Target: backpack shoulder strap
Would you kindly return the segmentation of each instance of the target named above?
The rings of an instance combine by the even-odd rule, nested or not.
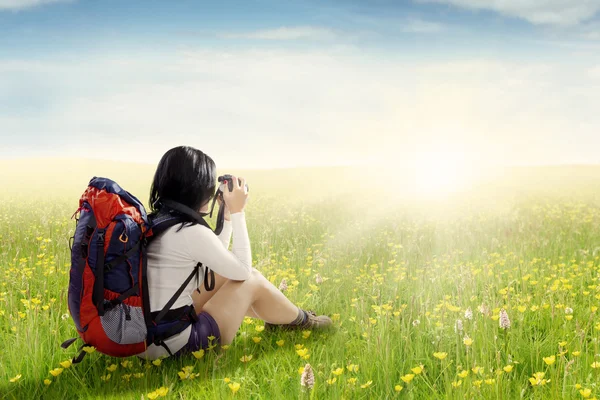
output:
[[[147,238],[148,243],[164,232],[171,227],[176,225],[187,221],[179,215],[168,213],[161,213],[152,218],[150,223],[151,225],[152,236]]]
[[[188,285],[191,280],[195,277],[197,282],[196,286],[198,286],[199,277],[200,271],[199,271],[202,267],[202,263],[197,263],[192,272],[166,304],[154,320],[154,323],[159,324],[160,322],[171,308],[175,302],[181,295],[182,293]]]

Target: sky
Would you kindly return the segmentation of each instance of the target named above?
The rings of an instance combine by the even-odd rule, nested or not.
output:
[[[289,0],[199,1],[115,0],[0,0],[0,158],[81,157],[155,164],[166,150],[177,145],[191,145],[208,153],[220,167],[247,168],[382,164],[390,166],[435,162],[439,166],[458,160],[471,166],[500,165],[595,164],[600,161],[600,0]]]

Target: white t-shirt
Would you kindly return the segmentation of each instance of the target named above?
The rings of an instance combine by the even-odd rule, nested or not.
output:
[[[148,257],[147,272],[150,307],[152,312],[163,310],[162,309],[191,273],[199,261],[203,266],[226,278],[234,280],[245,280],[250,276],[252,269],[251,251],[244,212],[231,214],[231,221],[224,221],[223,229],[219,236],[203,225],[184,226],[178,233],[181,223],[171,227],[148,245]],[[173,354],[178,351],[187,344],[191,331],[191,326],[180,333],[169,338],[165,342]],[[170,309],[175,309],[193,303],[191,295],[196,288],[196,281],[194,277]],[[164,347],[151,344],[139,357],[152,360],[169,355]],[[233,232],[232,251],[227,250]],[[200,290],[204,291],[202,275],[200,277]]]

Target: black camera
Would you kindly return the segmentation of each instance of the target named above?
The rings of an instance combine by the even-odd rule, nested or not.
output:
[[[214,209],[217,199],[221,198],[221,202],[217,219],[217,223],[216,227],[214,231],[217,235],[220,234],[223,228],[224,220],[224,214],[225,206],[223,198],[223,193],[226,188],[231,192],[233,189],[233,178],[231,174],[226,174],[218,177],[219,186],[214,196],[212,204],[210,214],[211,219],[213,214]],[[245,186],[246,192],[250,191],[247,184]],[[241,179],[237,178],[240,185],[242,184]]]
[[[226,175],[220,176],[218,177],[218,181],[220,184],[217,193],[220,192],[218,191],[223,192],[225,188],[225,184],[226,182],[229,190],[230,191],[234,190],[233,189],[233,179],[232,175],[228,174],[224,174]],[[248,185],[246,183],[245,187],[247,193],[249,190]],[[238,182],[241,186],[241,179],[238,178]]]

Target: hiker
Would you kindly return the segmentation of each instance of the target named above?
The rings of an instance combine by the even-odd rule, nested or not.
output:
[[[191,219],[171,227],[160,234],[148,245],[147,275],[150,310],[154,315],[161,311],[182,285],[199,262],[214,272],[214,287],[210,291],[200,287],[196,281],[190,281],[181,294],[170,308],[169,313],[192,305],[196,316],[195,321],[181,332],[176,333],[164,340],[162,345],[150,344],[138,357],[154,359],[171,355],[176,356],[207,348],[209,344],[209,337],[214,337],[215,342],[224,345],[232,342],[245,316],[264,320],[267,328],[300,329],[325,328],[331,326],[332,322],[328,316],[317,316],[296,306],[276,287],[252,266],[251,250],[244,212],[248,197],[245,178],[232,177],[233,189],[223,191],[221,207],[225,207],[223,227],[218,235],[207,226]],[[159,216],[164,206],[161,200],[166,199],[182,204],[204,216],[208,215],[209,202],[215,195],[217,178],[215,163],[208,155],[193,147],[181,146],[167,151],[159,162],[152,184],[150,196],[151,215]],[[232,252],[228,250],[232,234],[233,238]]]

